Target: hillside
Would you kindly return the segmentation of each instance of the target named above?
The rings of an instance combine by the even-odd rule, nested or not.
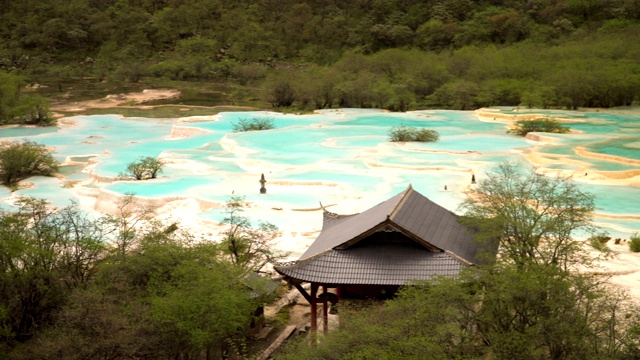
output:
[[[55,0],[44,2],[36,0],[14,1],[3,0],[0,12],[0,68],[12,76],[21,75],[21,84],[47,84],[42,93],[51,100],[66,95],[72,84],[124,83],[173,84],[180,82],[197,83],[199,90],[223,87],[223,98],[232,104],[304,110],[335,107],[375,107],[398,111],[421,108],[471,109],[493,105],[568,108],[630,106],[637,98],[640,81],[640,10],[629,0],[502,0],[482,1],[458,0],[406,1],[314,1],[282,0],[278,1],[154,0],[123,1]],[[10,111],[0,112],[5,119]]]

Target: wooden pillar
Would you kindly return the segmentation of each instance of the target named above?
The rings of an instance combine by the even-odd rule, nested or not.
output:
[[[323,292],[324,296],[322,297],[323,309],[323,329],[324,333],[328,333],[328,303],[326,293],[327,295],[327,286],[323,284]]]
[[[316,283],[311,283],[311,295],[310,293],[311,300],[310,305],[311,303],[311,319],[310,330],[313,331],[317,331],[317,296],[318,284]]]

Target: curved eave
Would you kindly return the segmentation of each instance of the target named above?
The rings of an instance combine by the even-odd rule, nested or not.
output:
[[[327,251],[312,258],[286,265],[275,266],[275,270],[282,275],[296,281],[340,285],[405,285],[417,280],[426,280],[441,276],[454,276],[471,264],[447,252],[433,252],[413,244],[378,244],[342,250],[334,249]]]

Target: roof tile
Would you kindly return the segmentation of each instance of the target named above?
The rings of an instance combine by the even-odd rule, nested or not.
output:
[[[409,244],[395,243],[393,244],[369,244],[350,249],[330,250],[308,261],[303,261],[290,265],[284,265],[276,266],[276,270],[281,274],[304,281],[331,284],[368,284],[403,285],[413,280],[425,280],[440,276],[454,276],[468,265],[450,254],[445,252],[432,252],[424,248]],[[320,267],[324,271],[317,271]]]

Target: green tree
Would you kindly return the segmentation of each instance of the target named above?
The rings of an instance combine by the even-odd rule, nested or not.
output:
[[[546,109],[555,103],[556,99],[554,92],[554,88],[549,86],[545,86],[541,84],[536,83],[531,85],[526,89],[524,89],[521,95],[521,100],[523,105],[529,108],[539,108]]]
[[[259,222],[258,227],[253,227],[249,218],[242,216],[242,213],[248,205],[241,196],[232,196],[226,204],[225,209],[226,216],[222,222],[227,225],[228,229],[222,233],[222,240],[221,245],[233,264],[247,273],[261,271],[265,265],[272,263],[285,257],[286,255],[274,249],[272,245],[273,240],[280,235],[276,226],[268,222]]]
[[[88,284],[95,276],[96,266],[106,255],[105,242],[108,234],[103,231],[103,223],[101,219],[94,220],[81,213],[76,204],[60,209],[51,208],[45,201],[32,198],[20,198],[17,203],[17,212],[0,214],[0,331],[2,341],[0,347],[10,348],[33,337],[41,326],[45,326],[53,320],[54,314],[64,305],[73,289]]]
[[[634,338],[634,332],[640,323],[635,306],[621,291],[606,284],[597,276],[565,271],[559,267],[546,265],[531,265],[525,272],[515,265],[501,266],[499,270],[482,274],[482,288],[478,290],[482,301],[478,301],[476,324],[488,346],[497,359],[509,359],[515,356],[524,359],[611,359],[622,358],[638,352],[638,339]]]
[[[451,46],[459,27],[459,25],[455,23],[446,23],[438,19],[432,19],[420,25],[420,26],[416,31],[416,43],[421,49],[428,50],[439,50],[447,48]]]
[[[404,287],[396,298],[379,307],[369,307],[343,318],[341,309],[341,328],[325,337],[319,345],[313,347],[300,343],[289,345],[282,359],[364,358],[449,359],[615,359],[634,358],[640,352],[640,318],[638,305],[600,276],[581,272],[577,265],[588,265],[593,258],[585,252],[586,243],[572,238],[571,232],[589,227],[588,221],[593,205],[592,196],[581,192],[566,178],[549,178],[524,170],[506,162],[488,175],[463,203],[469,225],[478,231],[480,240],[500,239],[499,255],[493,264],[468,268],[457,277],[420,282]]]
[[[299,73],[299,80],[295,84],[296,101],[300,103],[302,107],[316,109],[331,108],[336,98],[336,84],[339,82],[337,70],[329,67],[309,66]]]
[[[226,298],[238,289],[248,303],[258,300],[247,294],[250,290],[240,285],[242,278],[232,276],[238,271],[226,264],[216,243],[204,242],[196,243],[195,238],[177,224],[166,226],[155,222],[141,221],[135,224],[135,233],[121,228],[116,232],[126,231],[127,235],[136,246],[128,246],[124,252],[110,251],[99,261],[93,262],[94,276],[83,286],[74,288],[58,309],[50,324],[44,324],[33,339],[14,349],[10,354],[10,359],[24,359],[39,358],[48,359],[107,358],[120,359],[143,358],[174,358],[179,355],[198,357],[204,350],[194,346],[207,339],[217,339],[202,332],[198,333],[185,330],[194,319],[191,313],[174,320],[181,327],[165,323],[164,319],[178,314],[170,312],[182,303],[191,303],[193,312],[200,308],[211,310],[209,302],[218,304],[227,300],[229,314],[243,313],[245,324],[251,320],[251,311],[243,312],[231,307],[235,300]],[[210,292],[213,285],[207,286],[206,281],[216,279],[218,294]],[[218,312],[218,320],[205,325],[215,327],[216,322],[225,323],[225,317]],[[111,222],[106,222],[104,229],[113,237]],[[195,284],[206,286],[199,294]]]
[[[0,124],[12,124],[16,123],[20,124],[37,125],[42,126],[51,125],[55,122],[49,111],[49,105],[48,101],[39,96],[26,93],[21,90],[25,80],[23,77],[0,71]]]
[[[404,287],[397,297],[383,304],[360,305],[360,309],[352,310],[347,302],[341,302],[340,315],[340,328],[327,334],[320,343],[310,346],[306,338],[286,345],[281,359],[355,359],[366,358],[389,359],[514,359],[616,359],[633,358],[640,349],[640,342],[636,335],[640,325],[637,304],[606,285],[597,277],[568,273],[554,267],[536,265],[524,272],[510,264],[490,269],[473,268],[456,278],[441,278]]]
[[[257,304],[251,295],[251,289],[239,282],[240,276],[236,268],[226,267],[222,264],[210,266],[189,262],[184,262],[171,271],[169,282],[152,286],[152,295],[150,299],[150,318],[160,332],[160,336],[164,343],[175,349],[176,355],[181,354],[195,356],[204,352],[207,359],[221,358],[222,350],[225,346],[225,341],[247,328],[251,319],[251,315]]]
[[[478,230],[478,236],[482,241],[499,240],[500,257],[506,262],[525,268],[530,264],[557,266],[565,270],[589,261],[585,251],[586,243],[575,238],[578,231],[592,231],[591,220],[594,207],[593,195],[581,191],[570,178],[560,177],[549,177],[536,173],[534,169],[527,170],[512,163],[502,163],[493,171],[486,174],[486,178],[479,182],[478,186],[470,191],[469,196],[460,206],[465,213],[465,223]]]
[[[135,161],[128,164],[125,172],[119,174],[119,176],[127,177],[129,176],[133,177],[137,180],[151,179],[155,179],[163,171],[164,161],[161,159],[149,156],[143,157],[141,156]]]
[[[293,82],[288,76],[284,76],[281,74],[278,76],[273,76],[268,79],[265,88],[264,97],[266,101],[276,108],[283,107],[289,107],[295,102],[295,92]]]
[[[340,83],[336,84],[336,94],[339,106],[342,107],[350,107],[369,108],[373,107],[377,100],[373,91],[379,84],[377,75],[365,69],[356,73],[346,74],[345,78]]]
[[[476,83],[464,80],[458,80],[460,81],[448,82],[441,86],[431,95],[427,97],[429,104],[436,106],[443,106],[449,108],[461,110],[476,109],[478,104],[477,97],[480,90],[478,85]]]
[[[0,180],[7,186],[14,187],[19,181],[34,175],[52,175],[58,168],[58,161],[54,159],[52,152],[43,145],[31,141],[4,143],[0,149]]]

